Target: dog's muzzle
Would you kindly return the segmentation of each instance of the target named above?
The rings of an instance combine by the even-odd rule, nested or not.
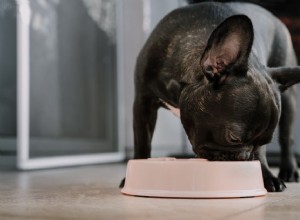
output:
[[[239,147],[236,149],[225,147],[221,148],[221,147],[216,148],[206,147],[208,146],[204,146],[198,148],[194,150],[197,156],[197,157],[202,158],[208,159],[210,161],[249,161],[254,159],[254,157],[253,146]]]

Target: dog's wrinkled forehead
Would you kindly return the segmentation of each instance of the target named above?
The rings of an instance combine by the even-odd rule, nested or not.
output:
[[[232,123],[236,122],[245,124],[250,123],[249,120],[260,118],[268,118],[269,113],[275,109],[280,109],[280,104],[278,100],[278,95],[275,91],[275,85],[269,77],[264,73],[262,69],[250,68],[244,76],[234,76],[221,86],[216,88],[211,82],[204,84],[194,84],[184,89],[180,100],[181,104],[181,115],[184,123],[194,121],[193,123],[197,121],[208,121],[211,123]],[[265,123],[260,120],[255,120],[259,123]]]
[[[230,117],[233,112],[237,116],[241,116],[250,112],[254,112],[258,104],[258,100],[261,95],[257,89],[255,85],[244,83],[235,83],[230,85],[226,85],[221,88],[217,90],[213,89],[210,85],[206,86],[199,90],[197,101],[194,103],[198,113],[204,113],[210,116],[215,117],[219,114],[223,116],[223,117],[227,115]]]

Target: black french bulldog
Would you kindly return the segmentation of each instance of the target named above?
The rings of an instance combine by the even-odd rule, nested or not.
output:
[[[285,188],[284,181],[298,181],[298,168],[293,151],[292,128],[295,115],[296,101],[296,87],[290,87],[300,81],[300,69],[297,65],[294,51],[287,28],[273,15],[261,7],[247,3],[225,3],[208,2],[186,6],[175,10],[162,19],[150,36],[137,58],[135,75],[134,128],[134,159],[150,157],[151,141],[154,130],[159,107],[172,108],[179,108],[181,121],[197,156],[210,160],[247,161],[257,159],[261,161],[265,186],[268,191],[281,191]],[[279,179],[272,175],[268,167],[265,154],[265,145],[271,141],[274,130],[279,122],[279,139],[282,151]]]

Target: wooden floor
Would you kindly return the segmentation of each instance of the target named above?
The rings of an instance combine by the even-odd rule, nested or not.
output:
[[[288,188],[284,193],[270,193],[266,196],[254,198],[232,199],[172,199],[150,198],[127,196],[121,194],[118,185],[125,172],[125,164],[112,164],[107,165],[90,166],[60,169],[46,170],[26,172],[8,171],[0,171],[0,219],[28,219],[32,220],[39,219],[95,219],[99,220],[122,219],[134,220],[149,219],[162,219],[166,220],[183,219],[194,219],[201,220],[218,219],[239,220],[244,219],[255,220],[266,219],[279,220],[300,219],[300,184],[287,184]]]

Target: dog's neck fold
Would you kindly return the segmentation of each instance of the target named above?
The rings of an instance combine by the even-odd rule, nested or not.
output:
[[[161,100],[164,104],[171,112],[172,114],[173,112],[173,116],[174,115],[179,118],[180,118],[180,109],[173,106],[169,104],[163,100]]]

